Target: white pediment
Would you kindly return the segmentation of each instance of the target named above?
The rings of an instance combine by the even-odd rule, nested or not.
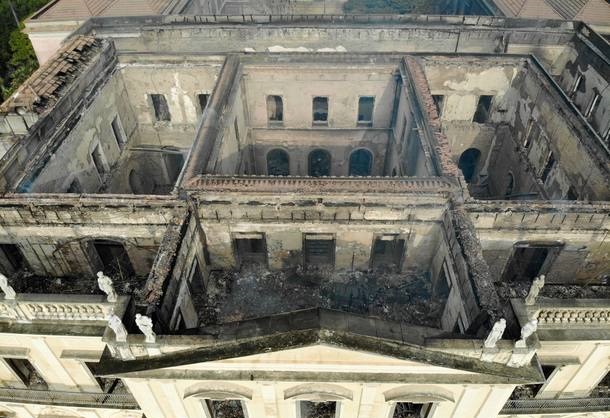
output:
[[[205,370],[253,370],[314,371],[368,373],[394,373],[469,374],[469,372],[414,361],[398,359],[378,354],[359,351],[323,344],[309,346],[222,360],[178,366],[174,369]]]

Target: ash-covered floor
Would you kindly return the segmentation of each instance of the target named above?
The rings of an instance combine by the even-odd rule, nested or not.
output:
[[[229,322],[266,316],[303,309],[319,307],[376,317],[383,319],[434,327],[438,328],[445,300],[431,300],[431,281],[428,274],[390,273],[377,271],[361,272],[336,272],[328,270],[308,271],[271,271],[255,268],[246,271],[234,272],[219,271],[211,273],[208,296],[202,295],[195,299],[199,309],[201,325]]]

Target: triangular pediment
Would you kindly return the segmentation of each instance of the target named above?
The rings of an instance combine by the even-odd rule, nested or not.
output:
[[[235,370],[239,369],[258,370],[298,370],[340,372],[358,372],[395,373],[442,373],[457,374],[470,373],[466,371],[405,359],[401,359],[381,354],[334,346],[329,344],[314,344],[314,345],[220,360],[179,366],[175,369],[204,370]]]

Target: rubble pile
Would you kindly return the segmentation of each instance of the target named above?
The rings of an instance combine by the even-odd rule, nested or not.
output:
[[[310,270],[306,271],[301,269],[280,271],[252,268],[241,272],[228,271],[217,271],[211,273],[207,294],[195,297],[195,302],[198,307],[201,325],[243,320],[298,310],[318,307],[371,316],[382,319],[438,327],[445,300],[431,300],[431,282],[428,274],[398,273],[390,273],[378,270],[338,272],[324,269]]]

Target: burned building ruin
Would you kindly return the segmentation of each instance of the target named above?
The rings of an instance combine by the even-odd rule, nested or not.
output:
[[[610,369],[610,241],[610,117],[610,45],[584,23],[471,16],[421,17],[156,16],[90,18],[0,109],[0,183],[0,272],[8,278],[0,302],[0,415],[13,416],[344,418],[542,417],[551,411],[560,416],[579,412],[610,416],[607,373]],[[99,283],[98,271],[111,279],[111,291]],[[135,317],[152,319],[152,329]]]

